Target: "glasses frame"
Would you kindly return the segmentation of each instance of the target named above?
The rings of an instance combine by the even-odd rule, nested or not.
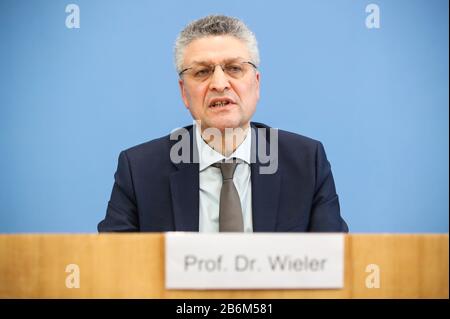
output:
[[[210,76],[214,73],[217,66],[220,66],[223,72],[225,72],[224,68],[225,66],[226,65],[230,63],[231,62],[226,62],[228,63],[218,64],[213,64],[209,65],[210,68],[211,66],[213,71]],[[240,61],[237,63],[241,63],[250,64],[256,71],[258,68],[253,62],[249,61]],[[193,69],[193,67],[188,67],[179,72],[178,74],[180,78],[182,77],[183,73],[191,69]]]

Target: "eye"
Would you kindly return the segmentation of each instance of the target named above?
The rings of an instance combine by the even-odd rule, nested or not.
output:
[[[203,68],[195,69],[193,73],[195,78],[200,78],[208,76],[210,73],[210,69],[205,67]]]
[[[242,71],[242,66],[238,64],[232,64],[230,65],[226,65],[225,67],[225,71],[230,74],[240,74]]]

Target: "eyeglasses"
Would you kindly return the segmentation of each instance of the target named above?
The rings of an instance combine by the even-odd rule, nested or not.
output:
[[[234,79],[239,79],[243,77],[252,68],[257,69],[256,65],[248,60],[243,62],[230,62],[223,64],[208,65],[204,64],[198,64],[191,67],[185,69],[178,73],[180,77],[184,74],[195,80],[200,82],[208,79],[215,73],[216,66],[220,66],[225,74],[230,77]]]

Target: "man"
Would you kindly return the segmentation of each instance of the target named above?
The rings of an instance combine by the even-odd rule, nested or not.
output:
[[[260,86],[259,57],[256,39],[253,34],[241,20],[225,16],[209,16],[190,23],[178,36],[175,47],[175,60],[182,99],[196,123],[172,134],[126,150],[120,154],[114,184],[105,219],[97,225],[100,232],[126,231],[159,232],[170,231],[233,232],[348,232],[347,225],[340,215],[339,203],[330,166],[321,143],[296,134],[270,128],[264,124],[250,122],[258,103]]]

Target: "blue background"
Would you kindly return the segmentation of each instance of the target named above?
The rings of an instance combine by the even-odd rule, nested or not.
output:
[[[323,141],[332,167],[344,217],[353,232],[448,232],[449,198],[449,128],[448,1],[357,1],[351,0],[331,1],[205,1],[20,1],[0,0],[0,232],[96,232],[96,225],[104,217],[111,190],[119,152],[126,148],[169,133],[172,129],[193,123],[181,101],[172,56],[173,43],[179,31],[190,21],[212,13],[221,13],[242,18],[255,33],[259,42],[261,55],[261,98],[254,120]],[[369,29],[365,27],[366,4],[378,3],[381,13],[381,29]],[[66,5],[70,3],[80,5],[81,29],[66,29]]]

